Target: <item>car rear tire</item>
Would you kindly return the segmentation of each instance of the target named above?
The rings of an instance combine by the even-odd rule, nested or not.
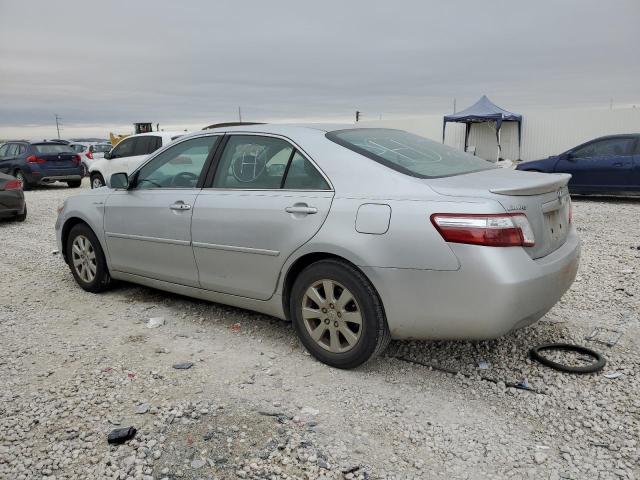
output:
[[[14,177],[21,181],[23,191],[27,191],[31,189],[31,186],[27,180],[24,174],[21,170],[16,170],[14,173]]]
[[[313,263],[301,272],[293,286],[290,299],[290,312],[294,327],[302,343],[314,357],[324,363],[337,368],[348,369],[356,367],[383,352],[390,340],[390,335],[381,301],[373,286],[361,272],[348,263],[338,260],[329,259]]]
[[[88,170],[87,166],[83,163],[81,165],[81,175],[83,178],[87,176],[88,174]]]
[[[26,220],[27,216],[27,207],[25,203],[23,214],[19,214],[15,217],[16,221],[20,222],[24,222]]]
[[[106,184],[103,177],[100,173],[93,173],[95,174],[91,174],[90,178],[91,184],[91,188],[94,189],[99,188],[106,185]]]
[[[81,180],[77,180],[75,181],[68,181],[66,182],[69,188],[77,188],[81,186]]]
[[[76,224],[70,231],[66,244],[66,260],[77,283],[85,290],[94,293],[99,293],[110,287],[111,279],[108,270],[104,253],[97,238],[91,229],[85,224]]]

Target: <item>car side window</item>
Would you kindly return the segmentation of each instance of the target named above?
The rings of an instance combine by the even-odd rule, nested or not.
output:
[[[296,150],[289,166],[284,184],[284,189],[305,190],[329,190],[330,188],[327,182],[314,165]]]
[[[596,155],[601,156],[619,156],[627,154],[631,151],[633,140],[632,138],[613,138],[615,139],[610,139],[599,142],[596,143]]]
[[[6,156],[11,157],[13,157],[17,155],[18,149],[18,144],[9,144]]]
[[[151,142],[152,144],[153,137],[149,136],[142,136],[136,138],[136,140],[132,155],[135,156],[142,155],[146,155],[152,152],[150,148]]]
[[[256,189],[280,189],[286,169],[294,150],[292,145],[282,139],[267,136],[247,135],[231,135],[220,159],[213,184],[213,188]]]
[[[0,157],[2,157],[6,156],[9,144],[5,144],[1,146],[0,147]]]
[[[114,147],[111,153],[111,158],[118,158],[132,156],[134,151],[135,145],[137,138],[128,138],[123,140]]]
[[[140,189],[181,188],[195,188],[208,157],[212,154],[220,138],[219,135],[194,138],[181,142],[162,152],[145,165],[138,171],[135,188]]]
[[[602,156],[613,156],[624,155],[629,153],[633,142],[633,138],[612,138],[593,142],[577,149],[572,152],[572,158],[588,158]]]
[[[17,155],[21,155],[25,153],[26,151],[26,146],[22,144],[19,144],[18,147]]]
[[[150,141],[148,149],[148,154],[155,152],[157,150],[162,147],[162,138],[158,136],[150,136]]]
[[[571,158],[588,158],[594,156],[595,150],[595,142],[588,144],[573,150],[571,153]]]

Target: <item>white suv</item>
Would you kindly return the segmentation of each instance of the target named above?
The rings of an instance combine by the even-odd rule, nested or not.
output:
[[[107,185],[113,173],[124,172],[131,173],[141,164],[145,161],[150,154],[186,133],[187,132],[168,132],[160,131],[134,135],[121,140],[111,151],[104,154],[104,158],[94,161],[89,168],[89,172],[91,188],[98,188]]]

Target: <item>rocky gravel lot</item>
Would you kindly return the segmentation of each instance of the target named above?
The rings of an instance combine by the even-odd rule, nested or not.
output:
[[[51,253],[56,249],[53,228],[57,203],[78,191],[55,185],[26,193],[30,216],[24,224],[0,221],[0,479],[236,479],[379,479],[474,479],[478,478],[581,479],[640,479],[640,200],[574,199],[574,216],[583,240],[583,254],[577,281],[559,304],[537,324],[492,342],[393,342],[386,355],[354,371],[329,369],[306,354],[287,323],[242,310],[194,300],[124,283],[105,294],[93,295],[80,290],[60,257]],[[527,359],[528,349],[538,343],[566,341],[588,345],[606,355],[606,369],[596,374],[578,376],[556,372]],[[584,340],[595,327],[618,331],[622,336],[614,347]],[[120,445],[107,445],[107,434],[116,427],[136,426],[136,438]],[[525,379],[534,391],[513,388]],[[173,368],[183,362],[193,363],[188,369]],[[152,317],[161,326],[146,327]]]

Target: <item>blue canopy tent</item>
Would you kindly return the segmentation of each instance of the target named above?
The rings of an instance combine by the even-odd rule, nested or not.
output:
[[[487,96],[483,95],[476,103],[466,109],[454,114],[444,116],[443,129],[443,144],[445,140],[445,131],[447,122],[466,123],[465,134],[464,151],[467,151],[470,128],[473,123],[492,122],[496,122],[496,137],[498,145],[498,159],[501,159],[501,153],[500,130],[503,122],[512,121],[518,123],[518,161],[520,157],[522,116],[505,110],[499,107],[489,100]]]

